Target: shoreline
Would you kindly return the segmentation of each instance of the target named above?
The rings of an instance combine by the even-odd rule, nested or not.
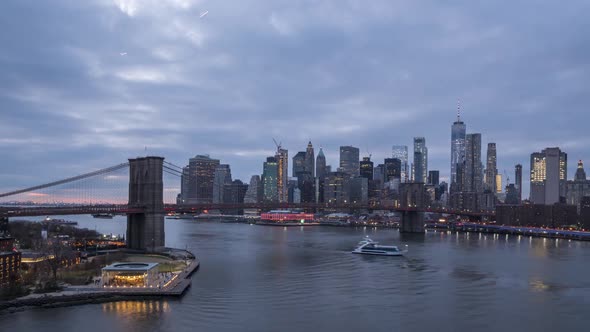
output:
[[[166,298],[181,298],[192,284],[191,277],[200,267],[200,263],[198,259],[194,259],[188,267],[179,274],[174,283],[165,289],[99,289],[93,288],[86,291],[78,288],[71,290],[67,289],[59,292],[40,294],[32,294],[19,298],[7,301],[0,302],[0,315],[9,314],[36,308],[52,308],[73,306],[89,304],[97,304],[111,302],[156,300]]]

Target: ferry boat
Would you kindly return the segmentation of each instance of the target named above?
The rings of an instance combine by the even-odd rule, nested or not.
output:
[[[376,242],[372,240],[367,236],[366,238],[358,243],[358,247],[351,253],[360,254],[372,255],[393,256],[402,256],[408,252],[406,244],[406,249],[401,250],[396,246],[392,246],[380,245]]]

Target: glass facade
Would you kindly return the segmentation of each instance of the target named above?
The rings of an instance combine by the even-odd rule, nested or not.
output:
[[[451,140],[451,184],[456,183],[457,179],[457,164],[463,163],[465,156],[465,147],[466,131],[466,127],[465,123],[461,121],[458,115],[457,121],[453,123],[452,127]]]
[[[401,181],[404,182],[408,182],[410,178],[410,171],[408,167],[408,147],[404,145],[394,145],[392,148],[392,157],[400,160],[401,162],[401,168],[400,172],[401,176]]]
[[[413,164],[414,168],[413,174],[414,182],[425,183],[427,182],[428,172],[428,151],[426,146],[425,137],[414,137],[414,160]]]

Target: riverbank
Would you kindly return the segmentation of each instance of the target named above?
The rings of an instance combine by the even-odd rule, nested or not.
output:
[[[0,315],[21,311],[33,308],[51,308],[110,302],[125,301],[137,301],[158,299],[171,297],[172,298],[181,298],[192,284],[190,277],[200,268],[200,263],[198,259],[194,259],[184,270],[177,275],[164,287],[160,289],[130,288],[123,289],[99,288],[91,286],[69,287],[59,292],[40,294],[34,294],[8,301],[0,302]]]
[[[472,223],[463,223],[458,225],[426,224],[426,230],[445,231],[485,233],[507,235],[528,236],[542,238],[546,238],[563,239],[581,241],[590,241],[590,232],[569,230],[543,228],[535,227],[514,226],[496,225],[488,225]]]

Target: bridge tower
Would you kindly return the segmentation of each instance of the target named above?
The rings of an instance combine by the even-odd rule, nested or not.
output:
[[[142,250],[153,252],[163,249],[165,245],[164,222],[165,215],[163,199],[163,165],[164,157],[147,156],[134,159],[129,159],[129,207],[136,207],[145,209],[143,213],[130,213],[127,217],[127,245],[128,249]]]
[[[417,211],[413,211],[410,209],[419,209],[424,207],[426,198],[424,183],[403,183],[400,187],[400,194],[401,196],[400,205],[405,208],[409,208],[410,210],[402,212],[400,232],[409,233],[424,233],[424,212]]]

